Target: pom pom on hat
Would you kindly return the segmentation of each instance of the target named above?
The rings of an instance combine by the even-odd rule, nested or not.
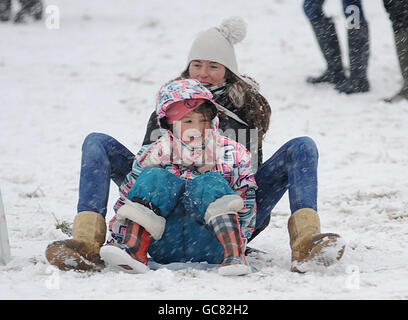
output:
[[[246,34],[246,24],[242,17],[236,16],[225,19],[218,28],[219,32],[233,45],[240,42],[245,38]]]
[[[246,35],[246,24],[242,17],[234,16],[221,21],[223,22],[217,27],[210,28],[199,33],[193,43],[188,56],[187,69],[191,61],[196,60],[207,60],[219,63],[223,65],[239,77],[237,61],[235,54],[234,45],[244,39]]]

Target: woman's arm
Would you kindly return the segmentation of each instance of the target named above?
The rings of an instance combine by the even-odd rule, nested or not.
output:
[[[131,189],[135,182],[137,178],[143,170],[139,163],[139,159],[142,154],[148,149],[150,145],[144,145],[146,146],[142,146],[142,147],[136,155],[132,166],[132,171],[127,174],[122,184],[119,188],[120,196],[113,207],[115,212],[125,203],[125,198],[127,198],[129,190]]]
[[[146,131],[145,136],[143,141],[143,145],[151,144],[152,143],[157,140],[160,136],[160,128],[157,121],[157,116],[156,112],[153,112],[150,117],[148,122]]]

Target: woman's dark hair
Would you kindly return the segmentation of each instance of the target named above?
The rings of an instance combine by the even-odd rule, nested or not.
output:
[[[259,141],[262,141],[268,129],[270,124],[271,109],[268,102],[258,91],[257,82],[249,76],[244,76],[248,81],[244,81],[227,68],[225,76],[226,80],[229,99],[235,107],[239,109],[245,107],[247,112],[244,120],[249,124],[250,128],[254,128],[258,129],[258,135]],[[176,79],[190,78],[188,68]],[[219,117],[223,117],[221,113]],[[248,84],[253,82],[253,85]]]

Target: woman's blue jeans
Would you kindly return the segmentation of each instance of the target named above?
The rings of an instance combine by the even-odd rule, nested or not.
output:
[[[302,208],[311,208],[317,211],[317,176],[318,154],[316,145],[312,139],[308,137],[299,137],[291,140],[286,143],[269,159],[260,166],[255,174],[255,178],[258,185],[258,189],[256,194],[257,212],[257,217],[255,230],[259,229],[269,217],[272,210],[287,190],[289,193],[289,200],[291,213]]]
[[[77,212],[86,211],[98,212],[104,217],[106,216],[110,185],[111,178],[119,187],[124,180],[127,174],[131,171],[134,158],[134,154],[115,139],[105,134],[99,133],[91,133],[85,139],[82,148],[82,155],[79,188],[79,196]]]
[[[319,19],[325,16],[325,15],[322,8],[325,1],[326,0],[305,0],[303,4],[303,7],[305,14],[309,20],[310,21],[314,21]],[[359,9],[360,19],[361,21],[365,21],[365,19],[361,2],[361,0],[342,0],[343,7],[343,11],[346,18],[350,15],[346,11],[347,7],[351,5],[357,6]]]
[[[301,208],[312,208],[317,210],[317,175],[318,153],[317,148],[313,140],[308,137],[298,137],[287,142],[268,160],[259,167],[255,177],[259,188],[256,195],[257,207],[257,218],[255,230],[261,227],[270,215],[271,211],[282,197],[287,190],[289,194],[290,209],[292,213]],[[111,178],[119,187],[123,181],[125,177],[131,170],[134,158],[134,154],[112,137],[101,133],[91,133],[86,138],[83,144],[79,190],[78,212],[85,211],[99,212],[104,218],[106,216]]]

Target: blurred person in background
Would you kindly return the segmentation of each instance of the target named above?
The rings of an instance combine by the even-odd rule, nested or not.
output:
[[[41,0],[19,0],[21,7],[19,11],[15,14],[14,21],[16,23],[22,23],[27,22],[27,19],[41,20],[43,12],[43,5]],[[11,12],[12,6],[11,0],[0,0],[0,21],[5,22],[9,21],[11,18]]]
[[[384,100],[391,103],[396,102],[403,100],[408,100],[408,0],[383,0],[385,8],[388,14],[391,21],[394,35],[395,46],[403,80],[403,85],[400,91],[393,96]]]
[[[342,0],[344,13],[347,19],[357,19],[353,24],[349,24],[347,28],[348,50],[350,65],[350,73],[348,77],[346,76],[342,61],[342,56],[338,38],[334,21],[331,17],[327,17],[323,11],[323,7],[325,0],[305,0],[303,4],[303,8],[306,15],[311,24],[314,33],[323,56],[327,63],[327,68],[321,76],[307,78],[307,82],[312,84],[327,83],[334,84],[336,90],[342,93],[350,94],[366,92],[370,90],[370,86],[367,74],[369,55],[369,31],[368,24],[364,15],[361,0]]]

